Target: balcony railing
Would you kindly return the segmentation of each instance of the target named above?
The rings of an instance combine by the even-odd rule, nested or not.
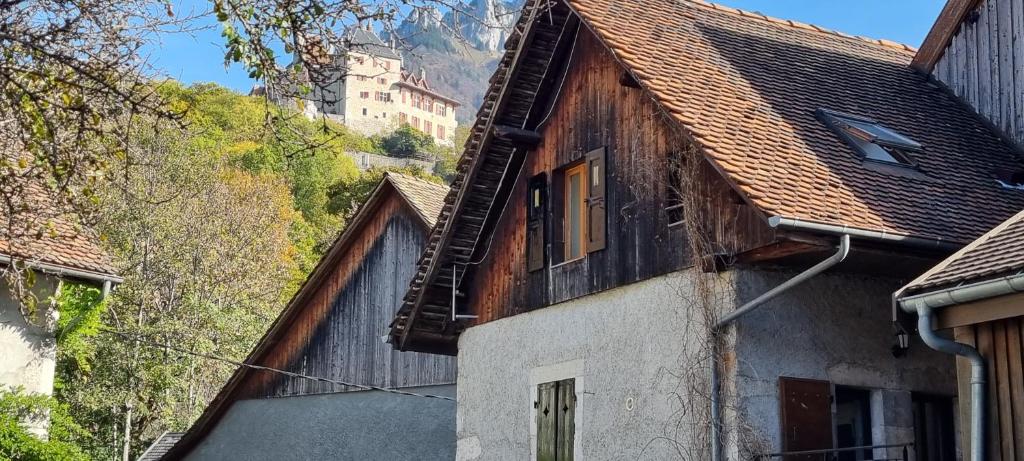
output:
[[[846,460],[857,461],[910,461],[909,453],[913,443],[908,444],[898,444],[863,446],[829,449],[781,452],[762,455],[756,459],[760,461],[767,461],[777,459],[785,461],[842,461]],[[895,450],[898,454],[897,456],[885,455],[876,456],[876,450],[888,454]]]

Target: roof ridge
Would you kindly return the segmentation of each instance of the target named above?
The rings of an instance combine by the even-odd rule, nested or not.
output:
[[[917,48],[891,40],[866,37],[848,34],[840,31],[797,21],[764,15],[758,12],[739,9],[704,0],[684,0],[684,2],[703,7],[725,12],[744,17],[758,19],[770,24],[826,34],[839,37],[856,39],[870,44],[901,51],[916,53]]]

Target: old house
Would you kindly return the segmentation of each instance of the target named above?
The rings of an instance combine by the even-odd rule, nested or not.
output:
[[[808,25],[698,1],[561,0],[527,2],[475,122],[455,179],[390,334],[396,349],[458,355],[458,460],[679,459],[891,459],[956,460],[957,388],[955,359],[892,327],[892,293],[929,267],[1024,207],[1024,191],[993,178],[993,173],[1022,169],[1014,145],[940,82],[912,66],[916,50],[896,43],[856,37]],[[810,452],[815,458],[785,456]]]
[[[108,292],[112,285],[124,281],[118,275],[110,258],[99,245],[97,237],[88,230],[78,228],[74,217],[50,212],[49,208],[38,206],[49,202],[47,190],[35,184],[28,184],[27,195],[37,208],[47,210],[46,216],[18,216],[13,218],[0,211],[0,223],[12,240],[0,239],[0,274],[9,269],[13,260],[17,260],[35,275],[34,282],[27,287],[38,301],[35,311],[22,310],[22,302],[12,291],[6,280],[0,282],[0,390],[20,389],[26,393],[52,395],[56,362],[56,341],[54,333],[59,315],[52,301],[65,281],[93,284]],[[45,420],[32,423],[32,431],[41,435],[46,433]],[[53,231],[38,232],[38,228],[44,227]]]
[[[426,354],[396,352],[383,341],[389,319],[396,313],[448,187],[389,172],[363,205],[253,351],[196,422],[161,460],[248,459],[329,459],[391,460],[398,459],[451,459],[454,454],[454,401],[455,360]],[[401,394],[366,388],[401,389]],[[405,434],[401,439],[387,436],[396,430]]]

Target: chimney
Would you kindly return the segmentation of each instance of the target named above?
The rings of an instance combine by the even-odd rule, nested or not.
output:
[[[425,80],[426,78],[426,72],[425,67],[421,67],[420,69],[419,76],[420,80]]]

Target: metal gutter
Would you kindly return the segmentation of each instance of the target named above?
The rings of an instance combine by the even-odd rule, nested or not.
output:
[[[105,284],[118,284],[123,283],[124,277],[85,270],[69,268],[69,267],[39,262],[25,261],[25,265],[29,268],[40,271],[47,274],[73,278]],[[0,255],[0,264],[5,265],[9,265],[13,264],[12,256],[4,255]]]
[[[720,395],[719,358],[718,336],[721,331],[732,322],[760,307],[767,302],[794,287],[808,280],[845,260],[851,247],[849,234],[843,234],[840,238],[840,243],[835,254],[828,258],[741,306],[719,320],[711,329],[711,346],[712,350],[710,363],[711,391],[711,409],[712,427],[711,438],[712,450],[711,457],[712,461],[720,461],[722,452]]]
[[[899,303],[905,312],[915,313],[917,304],[922,304],[929,308],[938,308],[967,303],[1000,296],[1024,292],[1024,273],[1017,274],[965,285],[904,297],[900,297],[901,293],[897,293]]]
[[[964,245],[939,238],[921,237],[859,228],[843,225],[835,225],[779,216],[768,217],[768,225],[773,228],[820,233],[832,235],[847,235],[857,238],[898,244],[917,248],[952,252],[960,249]]]

